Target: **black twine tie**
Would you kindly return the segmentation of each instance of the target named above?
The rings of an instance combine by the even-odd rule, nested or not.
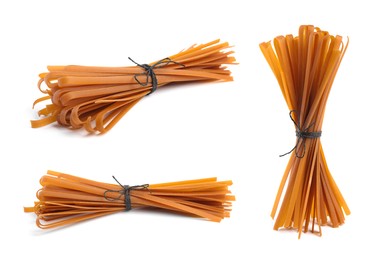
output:
[[[122,188],[121,190],[106,190],[104,193],[104,198],[109,201],[114,201],[119,200],[124,194],[124,198],[125,206],[127,211],[131,210],[132,206],[131,205],[131,201],[130,194],[131,190],[135,190],[148,189],[149,185],[147,184],[131,186],[127,185],[123,185],[113,176],[112,176],[114,179]],[[108,193],[117,193],[120,195],[117,197],[110,197],[109,198]]]
[[[179,65],[183,67],[185,67],[186,66],[182,64],[174,61],[169,58],[168,57],[161,60],[152,65],[144,64],[139,64],[129,57],[127,58],[130,60],[138,66],[144,69],[144,73],[136,74],[135,73],[134,78],[139,85],[146,87],[149,83],[149,78],[151,78],[152,84],[152,88],[150,92],[146,95],[149,95],[155,91],[157,89],[158,83],[155,72],[154,71],[155,69],[160,68],[166,66],[171,63]],[[139,80],[137,76],[144,75],[146,76],[146,80],[144,83]]]
[[[314,124],[314,122],[310,124],[307,128],[303,129],[302,128],[300,121],[300,117],[299,112],[298,114],[296,110],[291,110],[289,114],[290,117],[294,124],[296,128],[296,134],[297,138],[296,145],[288,152],[282,155],[279,156],[282,157],[289,154],[295,150],[296,157],[299,158],[303,158],[305,154],[306,148],[305,139],[313,139],[320,138],[322,133],[322,131],[316,132],[310,132],[309,130]],[[300,142],[303,147],[303,151],[301,155],[298,154],[298,148],[300,144]],[[298,116],[298,122],[295,121],[292,116],[293,113],[296,113]]]

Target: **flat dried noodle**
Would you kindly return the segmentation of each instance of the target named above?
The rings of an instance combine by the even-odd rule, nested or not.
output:
[[[283,95],[290,111],[295,111],[292,115],[296,123],[301,122],[301,129],[307,129],[311,132],[317,132],[321,131],[326,104],[335,76],[347,48],[348,40],[345,46],[341,36],[334,36],[313,26],[301,26],[297,38],[290,35],[277,37],[271,42],[261,43],[260,47],[279,83]],[[311,231],[321,235],[321,226],[327,224],[333,227],[337,227],[344,223],[345,218],[344,214],[349,215],[350,211],[328,168],[321,143],[320,138],[297,140],[296,151],[292,153],[281,182],[276,198],[271,215],[274,219],[284,188],[286,188],[284,198],[281,203],[277,217],[275,221],[274,229],[285,228],[298,229],[300,239],[302,231],[307,232],[312,221]],[[315,222],[319,230],[315,232]],[[298,158],[303,154],[304,158]]]
[[[33,107],[38,103],[50,99],[52,103],[37,112],[43,118],[36,120],[31,120],[31,126],[35,128],[44,126],[55,122],[72,129],[84,128],[89,132],[95,132],[104,133],[111,129],[139,100],[152,92],[152,79],[145,74],[145,70],[139,66],[119,67],[104,67],[74,66],[48,66],[49,72],[41,73],[38,87],[45,95],[34,102]],[[234,52],[226,50],[231,47],[227,42],[221,43],[219,39],[205,44],[195,45],[174,55],[169,57],[173,62],[159,64],[154,70],[158,83],[158,87],[173,83],[213,81],[232,81],[231,73],[223,64],[235,64],[235,58],[230,55]],[[47,89],[42,89],[43,82],[47,85]],[[158,62],[153,62],[151,66]]]
[[[37,226],[43,229],[55,228],[127,210],[124,198],[120,192],[123,189],[118,184],[109,184],[90,180],[63,173],[52,171],[48,171],[47,175],[43,176],[40,181],[42,188],[38,191],[36,195],[39,201],[35,202],[34,207],[25,207],[24,212],[34,212],[37,216],[36,222]],[[230,216],[231,206],[231,201],[235,201],[235,196],[231,195],[228,187],[232,185],[232,181],[219,181],[215,178],[200,179],[158,184],[154,184],[142,189],[134,189],[130,191],[131,205],[132,209],[139,208],[156,208],[193,216],[204,218],[211,221],[220,222],[222,219]],[[108,197],[104,196],[106,191],[116,191],[114,192],[108,192]]]

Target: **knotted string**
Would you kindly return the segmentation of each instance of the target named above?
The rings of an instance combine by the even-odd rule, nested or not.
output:
[[[149,184],[138,185],[132,186],[127,185],[123,185],[113,176],[112,176],[114,179],[122,188],[121,190],[106,190],[104,193],[104,198],[109,201],[114,201],[119,200],[124,194],[124,198],[125,206],[127,211],[131,210],[132,206],[131,205],[131,201],[130,194],[131,190],[135,190],[148,189],[149,185]],[[108,197],[108,193],[117,193],[120,195],[117,197]]]
[[[296,134],[297,138],[296,145],[288,152],[282,155],[279,156],[282,157],[291,153],[295,150],[296,157],[299,158],[303,158],[305,154],[306,148],[305,138],[306,139],[311,139],[320,138],[322,133],[322,131],[314,132],[309,132],[309,130],[314,124],[314,122],[310,124],[307,128],[303,129],[302,128],[300,121],[300,117],[299,113],[295,110],[291,110],[289,114],[290,117],[296,128]],[[298,149],[300,142],[301,140],[301,144],[303,147],[303,151],[301,155],[298,154]],[[298,116],[298,122],[295,121],[292,116],[293,113],[296,113]]]
[[[136,74],[135,73],[134,78],[139,85],[143,86],[147,86],[149,83],[149,78],[151,78],[152,84],[152,88],[150,92],[146,95],[149,95],[155,91],[157,89],[158,83],[155,72],[154,71],[155,69],[160,68],[166,66],[171,63],[179,65],[183,67],[185,67],[186,66],[182,64],[174,61],[169,58],[168,57],[161,60],[160,60],[151,66],[147,64],[139,64],[129,57],[127,58],[130,60],[138,66],[144,69],[144,73]],[[137,77],[140,75],[146,75],[146,79],[145,83],[141,82]]]

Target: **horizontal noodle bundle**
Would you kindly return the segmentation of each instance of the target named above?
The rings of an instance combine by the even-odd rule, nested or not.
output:
[[[220,39],[205,44],[195,45],[176,54],[150,64],[140,64],[130,59],[137,66],[118,67],[64,66],[48,66],[48,72],[41,73],[38,87],[45,95],[34,102],[33,106],[45,100],[52,102],[38,112],[40,119],[30,121],[33,128],[41,127],[56,122],[63,126],[73,129],[83,128],[92,133],[104,133],[108,131],[138,102],[145,96],[150,94],[158,88],[173,83],[178,84],[186,82],[232,81],[231,72],[223,65],[235,63],[235,57],[229,56],[235,52],[227,49],[231,46],[226,42],[220,44]],[[42,83],[46,83],[47,89],[42,89]]]
[[[348,43],[344,45],[341,36],[334,36],[313,26],[301,26],[297,37],[290,35],[276,37],[272,42],[265,42],[260,44],[260,48],[277,79],[282,93],[290,111],[290,116],[296,128],[296,146],[288,153],[292,153],[278,191],[271,215],[274,219],[281,197],[285,187],[285,194],[280,206],[273,229],[286,228],[293,228],[298,230],[300,236],[303,231],[307,232],[312,222],[311,232],[315,232],[315,223],[319,227],[318,232],[321,236],[321,225],[327,225],[337,227],[344,223],[345,215],[351,213],[328,168],[320,139],[326,104],[334,79],[347,47]]]
[[[225,218],[230,216],[231,202],[235,200],[228,187],[232,185],[232,181],[219,181],[215,178],[211,178],[165,183],[158,184],[130,186],[122,185],[115,179],[117,184],[103,183],[49,170],[40,180],[41,188],[36,194],[38,200],[33,207],[25,207],[24,212],[34,212],[37,217],[36,222],[37,226],[43,229],[55,228],[119,212],[137,208],[156,208],[193,216],[204,218],[211,221],[218,222]]]

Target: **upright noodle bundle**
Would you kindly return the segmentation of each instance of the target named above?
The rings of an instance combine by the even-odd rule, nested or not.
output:
[[[84,128],[89,132],[105,133],[109,130],[142,98],[156,90],[156,88],[172,83],[207,81],[232,81],[231,73],[223,64],[234,64],[235,58],[230,55],[234,52],[229,50],[228,42],[220,43],[220,39],[205,44],[195,45],[172,56],[149,64],[139,64],[132,60],[138,66],[120,67],[59,66],[48,66],[49,72],[41,73],[38,88],[46,95],[36,100],[33,105],[45,100],[51,99],[51,103],[37,113],[44,118],[37,120],[32,120],[31,124],[33,128],[44,126],[57,121],[61,125],[74,129]],[[40,86],[43,82],[48,86],[45,90]]]
[[[174,182],[149,185],[144,185],[130,186],[122,185],[115,179],[118,184],[109,184],[86,179],[67,174],[52,171],[48,171],[48,174],[42,177],[40,181],[42,187],[37,193],[37,200],[34,207],[28,207],[24,208],[24,212],[34,212],[37,216],[36,225],[42,229],[55,228],[131,209],[132,208],[157,208],[203,218],[216,222],[220,222],[224,218],[230,216],[231,202],[235,200],[234,196],[230,194],[228,187],[232,185],[232,181],[222,181],[218,182],[215,178],[211,178]]]
[[[261,43],[260,47],[279,83],[282,92],[289,109],[291,118],[295,125],[297,139],[278,191],[271,215],[274,219],[285,185],[286,191],[275,222],[274,229],[285,228],[293,228],[298,230],[300,238],[302,231],[307,232],[312,221],[311,231],[315,233],[315,222],[319,228],[318,232],[321,236],[321,226],[328,224],[333,227],[337,227],[345,222],[344,213],[348,215],[350,211],[329,170],[326,162],[320,139],[323,120],[327,99],[336,74],[348,44],[344,45],[341,36],[333,36],[326,32],[312,26],[301,26],[299,30],[299,36],[295,37],[291,35],[276,37],[273,42]]]

